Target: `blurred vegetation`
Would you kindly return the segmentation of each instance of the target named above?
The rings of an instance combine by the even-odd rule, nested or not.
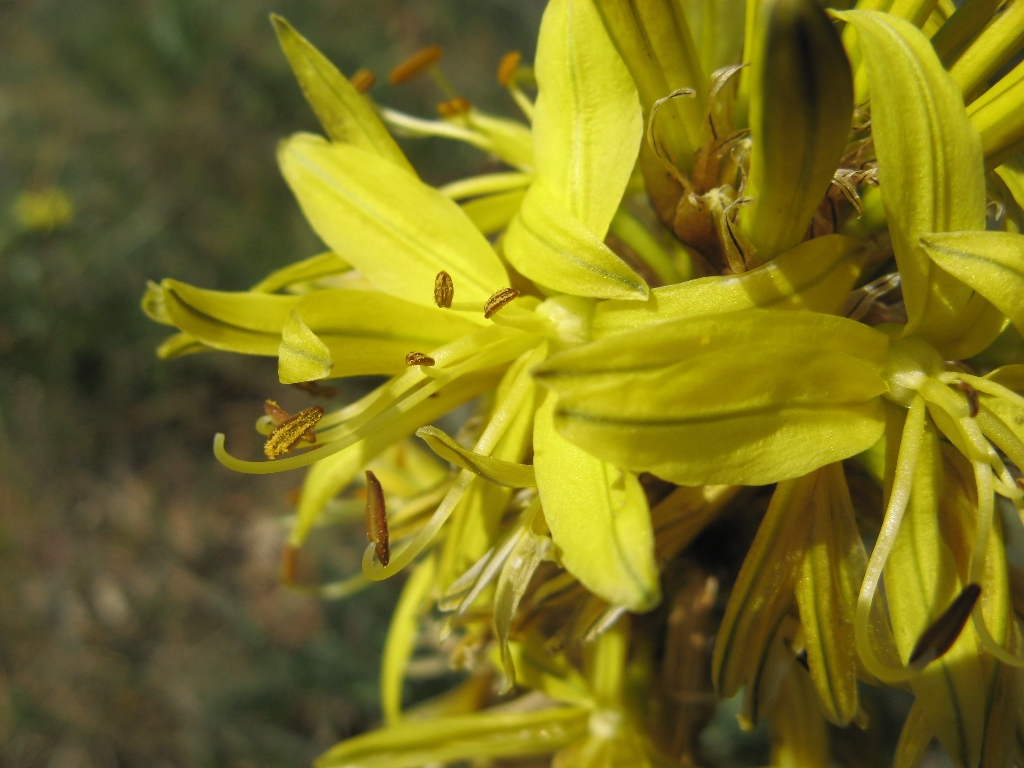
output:
[[[307,406],[310,396],[276,384],[274,361],[210,354],[163,364],[152,352],[167,331],[145,320],[137,305],[146,280],[171,276],[207,287],[242,289],[275,267],[315,253],[319,246],[275,170],[274,142],[294,130],[317,130],[266,21],[271,10],[284,15],[347,72],[366,65],[381,74],[420,46],[437,43],[446,48],[445,69],[468,98],[486,108],[512,115],[512,107],[494,83],[494,69],[503,51],[516,47],[531,57],[542,0],[309,1],[221,0],[27,0],[0,3],[0,311],[0,762],[6,766],[300,766],[340,738],[369,727],[377,719],[376,665],[397,585],[380,585],[343,604],[322,605],[277,584],[286,500],[300,476],[242,477],[217,466],[210,451],[211,434],[223,429],[235,443],[258,451],[252,424],[267,396],[292,409]],[[437,141],[406,146],[427,180],[435,183],[491,167],[489,160]],[[364,543],[327,537],[319,552],[305,553],[305,581],[355,569]],[[440,96],[425,82],[373,92],[384,102],[427,115]]]

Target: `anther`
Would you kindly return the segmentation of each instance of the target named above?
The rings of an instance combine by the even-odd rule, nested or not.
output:
[[[484,318],[489,319],[506,305],[518,297],[521,293],[517,290],[512,288],[502,288],[493,294],[486,302],[484,308]]]
[[[324,414],[324,409],[318,405],[303,410],[291,417],[274,402],[268,400],[265,404],[265,409],[276,426],[268,437],[264,446],[264,452],[268,459],[272,460],[290,451],[302,440],[312,443],[316,440],[315,434],[312,429]]]
[[[414,366],[418,365],[423,366],[435,366],[435,359],[421,352],[410,352],[405,359],[406,364],[410,366]]]
[[[282,552],[281,575],[281,581],[287,585],[294,585],[296,581],[298,561],[298,549],[290,544],[286,544]]]
[[[497,79],[500,85],[507,87],[511,84],[522,57],[520,52],[516,51],[510,51],[503,56],[497,69]]]
[[[390,71],[388,79],[392,85],[402,84],[428,71],[442,58],[443,52],[439,46],[431,46],[418,51]]]
[[[979,584],[969,583],[960,593],[941,616],[922,633],[909,658],[909,666],[918,670],[923,669],[930,662],[941,657],[952,647],[970,616],[981,593]]]
[[[442,308],[450,308],[454,297],[454,286],[451,276],[445,271],[440,271],[435,278],[434,295],[434,300],[437,307]]]
[[[350,82],[357,91],[364,94],[368,92],[376,82],[376,75],[371,71],[364,68],[360,68],[350,77]]]
[[[980,400],[978,392],[975,388],[965,381],[961,380],[956,382],[955,386],[960,392],[964,394],[968,402],[969,408],[969,414],[972,418],[978,415],[980,408]]]
[[[365,516],[366,531],[369,542],[373,544],[376,556],[382,565],[387,566],[390,559],[390,552],[389,537],[384,496],[382,488],[380,483],[372,471],[365,471],[366,479],[367,496]]]
[[[468,114],[471,108],[471,104],[467,99],[460,97],[456,97],[440,103],[436,107],[438,114],[442,117],[453,117]]]

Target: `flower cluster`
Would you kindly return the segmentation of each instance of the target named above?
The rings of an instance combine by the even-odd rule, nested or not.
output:
[[[549,0],[532,68],[509,53],[497,73],[526,122],[485,114],[460,97],[439,71],[440,50],[427,49],[391,73],[393,83],[430,72],[447,93],[434,121],[411,116],[371,102],[372,75],[361,70],[350,81],[281,18],[273,19],[281,45],[327,136],[294,135],[279,146],[279,165],[304,214],[330,251],[285,267],[244,293],[216,292],[169,280],[151,285],[142,304],[153,319],[179,329],[159,350],[165,358],[212,349],[277,357],[283,384],[370,374],[391,377],[364,398],[331,412],[315,405],[294,415],[267,401],[265,461],[241,460],[216,436],[216,458],[240,472],[265,473],[309,466],[285,558],[285,580],[292,579],[296,554],[316,526],[364,518],[369,540],[361,573],[321,591],[338,597],[404,570],[410,571],[387,639],[382,677],[383,728],[333,747],[319,765],[391,768],[491,758],[526,764],[548,754],[554,766],[650,766],[700,763],[700,735],[718,701],[742,694],[738,717],[746,728],[768,720],[774,765],[821,766],[830,762],[829,724],[865,728],[864,686],[907,688],[915,697],[895,753],[898,766],[915,766],[936,738],[957,767],[1006,766],[1024,761],[1024,561],[1010,546],[1023,533],[1024,399],[1024,159],[1024,63],[1009,67],[1024,43],[1024,2],[898,0],[827,11],[814,0]],[[432,188],[421,181],[391,134],[466,141],[510,168]],[[441,697],[402,710],[403,682],[415,649],[426,644],[465,676]],[[469,401],[476,413],[454,437],[431,424]]]

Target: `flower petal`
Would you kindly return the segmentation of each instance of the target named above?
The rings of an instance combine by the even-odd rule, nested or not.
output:
[[[598,240],[603,240],[633,170],[640,145],[642,126],[640,105],[633,81],[605,30],[600,17],[591,0],[551,0],[544,13],[538,41],[535,68],[539,88],[533,123],[535,158],[538,177],[564,205]]]
[[[378,117],[369,100],[354,87],[337,69],[333,64],[283,18],[275,14],[270,16],[281,46],[308,102],[316,114],[325,131],[332,141],[352,144],[386,159],[412,173],[416,173],[403,153]]]
[[[860,274],[865,252],[862,241],[840,235],[827,235],[806,241],[765,265],[737,275],[705,277],[654,289],[647,302],[613,300],[597,303],[592,328],[594,339],[667,321],[756,307],[766,309],[805,309],[831,314],[838,313],[846,301],[850,290]]]
[[[907,662],[923,632],[943,613],[962,588],[957,562],[951,549],[949,532],[943,530],[943,516],[939,509],[940,499],[957,490],[946,483],[939,443],[934,428],[928,423],[918,461],[909,503],[884,571],[886,594],[893,631],[902,661]],[[943,744],[956,765],[977,766],[983,736],[987,679],[979,659],[979,650],[973,630],[968,625],[945,655],[928,665],[920,675],[911,679],[910,684],[929,726]]]
[[[930,233],[985,229],[985,184],[981,142],[964,109],[962,92],[944,68],[927,38],[909,22],[874,11],[850,11],[835,14],[856,29],[870,82],[874,85],[871,95],[872,134],[877,156],[881,194],[899,270],[909,319],[905,334],[917,333],[947,357],[957,359],[974,355],[992,342],[1002,326],[999,312],[975,291],[950,274],[934,268],[918,239]]]
[[[560,394],[555,420],[561,434],[607,461],[639,471],[648,471],[679,484],[764,484],[798,476],[871,447],[883,431],[880,395],[887,390],[880,376],[889,338],[877,331],[848,319],[814,313],[750,310],[670,322],[614,336],[554,356],[534,371],[537,378]]]
[[[644,280],[629,267],[571,213],[543,181],[535,181],[526,193],[518,213],[510,224],[503,241],[504,255],[519,272],[540,284],[560,292],[589,297],[642,300],[648,297],[648,288]]]
[[[415,432],[441,458],[473,473],[494,484],[514,488],[537,487],[533,466],[515,463],[476,453],[464,448],[440,429],[432,426],[424,426]]]
[[[856,600],[867,563],[842,465],[838,463],[824,467],[816,473],[816,481],[806,520],[808,540],[796,586],[796,594],[805,641],[809,671],[824,714],[834,724],[845,727],[858,713],[857,658],[854,637]]]
[[[601,460],[565,440],[554,428],[555,394],[550,392],[536,413],[534,437],[536,475],[545,517],[564,566],[592,592],[609,602],[637,611],[651,610],[660,600],[660,588],[654,556],[654,538],[645,494],[636,477]]]
[[[469,715],[429,718],[421,721],[405,720],[396,725],[351,738],[337,745],[319,757],[314,763],[315,768],[414,768],[430,763],[450,763],[488,758],[511,758],[550,753],[586,734],[589,709],[577,707],[555,707],[529,711],[480,712]]]
[[[365,274],[379,290],[418,304],[434,306],[433,287],[437,272],[446,271],[451,275],[460,301],[483,301],[508,283],[508,276],[490,245],[455,203],[399,167],[355,146],[330,144],[315,135],[299,134],[283,142],[279,149],[279,164],[312,227],[331,248]]]
[[[793,589],[796,582],[807,541],[807,512],[813,499],[817,475],[813,474],[779,483],[740,570],[728,602],[715,645],[712,661],[712,678],[719,697],[731,697],[745,684],[752,688],[756,687],[779,626],[794,600]]]
[[[921,240],[926,253],[939,267],[957,278],[986,298],[1020,330],[1024,331],[1024,235],[1007,232],[986,231],[940,233],[924,235]]]

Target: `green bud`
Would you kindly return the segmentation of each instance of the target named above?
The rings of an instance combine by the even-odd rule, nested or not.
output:
[[[971,122],[980,134],[987,168],[995,168],[1024,150],[1024,63],[1020,63],[995,85],[968,107],[968,112]]]
[[[824,10],[813,0],[769,0],[760,10],[751,76],[750,127],[752,142],[749,175],[744,194],[754,201],[739,212],[740,229],[757,251],[760,261],[767,261],[801,242],[815,211],[827,191],[847,141],[853,110],[851,71],[839,37]]]

